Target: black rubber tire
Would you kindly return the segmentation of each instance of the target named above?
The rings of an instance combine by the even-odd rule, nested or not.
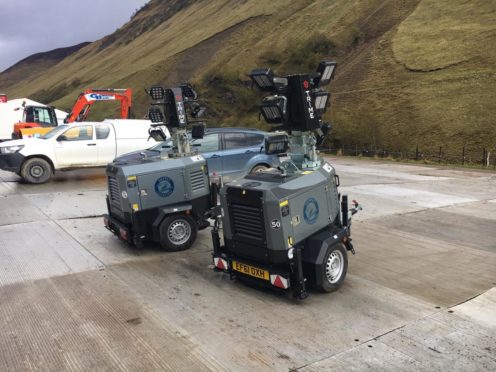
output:
[[[250,174],[257,173],[261,171],[263,171],[270,168],[263,164],[258,164],[251,169]]]
[[[40,158],[30,158],[24,162],[21,168],[20,175],[26,182],[33,184],[42,184],[46,182],[51,178],[53,171],[51,166],[49,162],[44,159]]]
[[[348,265],[347,251],[343,244],[338,243],[328,248],[328,249],[324,257],[323,264],[322,276],[320,282],[321,284],[316,286],[317,290],[328,293],[333,292],[339,289],[342,285],[345,279],[347,271]],[[327,264],[332,254],[341,258],[342,260],[342,270],[337,278],[331,281],[331,279],[328,275]]]
[[[181,214],[174,214],[176,215],[171,215],[165,218],[160,225],[159,231],[160,233],[160,245],[165,250],[175,252],[185,250],[191,247],[191,246],[196,240],[198,228],[196,222],[189,216]],[[185,234],[184,238],[176,242],[169,234],[174,227],[175,223],[177,228],[181,228],[189,229],[189,234]]]

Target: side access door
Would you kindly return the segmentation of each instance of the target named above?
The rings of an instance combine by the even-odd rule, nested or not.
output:
[[[69,168],[76,167],[93,166],[97,165],[98,155],[97,144],[94,135],[94,126],[90,124],[70,127],[67,130],[57,137],[55,144],[55,154],[59,168]]]

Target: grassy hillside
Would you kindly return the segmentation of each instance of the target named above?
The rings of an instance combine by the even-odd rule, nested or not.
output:
[[[260,0],[153,0],[115,33],[85,47],[39,74],[6,83],[0,73],[0,86],[11,96],[32,96],[64,108],[70,107],[79,91],[87,87],[132,87],[135,91],[137,116],[146,113],[148,99],[143,92],[144,88],[156,83],[167,84],[190,81],[195,84],[208,106],[212,125],[234,125],[265,126],[257,120],[256,109],[260,94],[246,87],[246,72],[255,67],[270,66],[280,73],[303,72],[314,69],[320,59],[331,58],[340,62],[333,87],[333,108],[329,117],[334,122],[333,144],[349,146],[355,145],[394,149],[412,149],[418,144],[425,150],[443,146],[446,151],[459,151],[464,145],[476,152],[483,147],[496,148],[495,103],[496,50],[496,3],[485,0],[301,0],[297,1],[273,0],[269,2]],[[96,115],[107,116],[113,113],[113,107],[106,107]]]

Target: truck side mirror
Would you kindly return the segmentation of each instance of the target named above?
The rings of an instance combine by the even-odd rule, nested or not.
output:
[[[67,137],[64,135],[59,135],[61,136],[57,137],[57,141],[67,141]]]

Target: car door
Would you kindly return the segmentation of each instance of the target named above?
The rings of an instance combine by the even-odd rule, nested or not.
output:
[[[207,162],[208,167],[210,176],[216,177],[220,175],[222,168],[222,155],[220,145],[220,137],[218,133],[206,133],[202,139],[196,139],[192,141],[193,148],[203,155]]]
[[[252,157],[260,153],[261,147],[264,137],[262,134],[258,133],[234,132],[227,132],[223,134],[223,147],[224,149],[222,158],[223,170],[222,168],[223,175],[232,178],[244,175],[250,171],[249,166],[249,162]]]
[[[94,126],[89,124],[87,125],[79,125],[70,127],[58,136],[55,145],[55,154],[59,167],[77,167],[82,166],[97,165],[98,156],[97,145],[94,139]]]
[[[98,165],[105,165],[113,161],[116,155],[116,142],[114,128],[110,124],[106,123],[100,123],[95,125],[95,136],[97,145],[98,159]]]

